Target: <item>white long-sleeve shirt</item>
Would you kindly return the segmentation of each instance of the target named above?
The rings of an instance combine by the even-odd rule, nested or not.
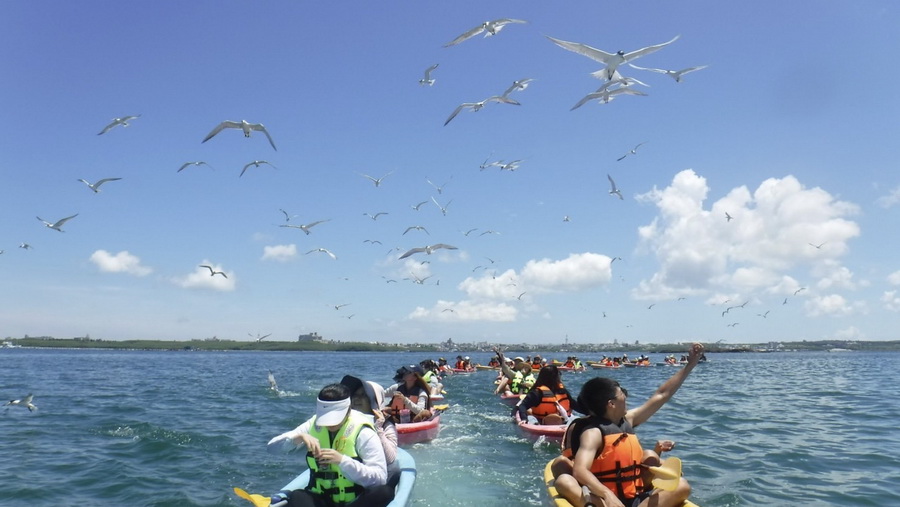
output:
[[[414,389],[420,390],[416,403],[413,403],[408,397],[404,397],[404,405],[414,416],[426,408],[427,400],[430,397],[428,393],[416,387]],[[385,390],[384,395],[385,403],[385,407],[389,407],[391,405],[394,393],[399,392],[399,388],[400,384],[393,384]]]
[[[387,484],[387,466],[384,449],[380,437],[372,428],[364,426],[359,433],[356,442],[356,451],[362,462],[344,455],[338,465],[342,473],[348,480],[365,488]],[[273,453],[294,451],[301,448],[305,450],[306,446],[301,439],[297,444],[296,438],[302,434],[309,434],[312,418],[294,429],[273,438],[267,443],[267,451]],[[366,416],[357,411],[356,415],[361,418]]]

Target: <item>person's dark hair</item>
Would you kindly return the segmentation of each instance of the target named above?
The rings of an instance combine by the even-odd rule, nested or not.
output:
[[[601,377],[597,377],[589,380],[584,384],[577,398],[578,403],[593,415],[601,417],[604,415],[608,401],[614,399],[617,394],[617,388],[621,388],[619,382],[608,378]]]
[[[555,391],[561,382],[559,371],[556,365],[549,365],[541,368],[534,383],[533,388],[536,388],[541,386],[545,386]]]
[[[347,386],[339,383],[326,385],[319,393],[317,398],[323,401],[335,401],[349,398],[351,394]]]

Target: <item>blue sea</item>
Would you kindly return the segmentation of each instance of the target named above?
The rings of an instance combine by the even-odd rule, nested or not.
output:
[[[32,391],[38,411],[31,413],[20,407],[0,408],[0,437],[4,456],[0,460],[0,504],[7,506],[206,506],[251,505],[233,494],[233,486],[264,495],[275,492],[303,469],[303,455],[268,455],[264,445],[272,437],[298,425],[312,414],[317,390],[349,373],[388,385],[397,367],[427,358],[415,353],[112,351],[5,349],[0,350],[0,397],[18,398]],[[678,443],[672,454],[683,459],[685,476],[693,487],[692,500],[702,507],[750,505],[900,505],[900,401],[897,394],[900,353],[821,353],[709,354],[711,361],[696,368],[674,399],[637,431],[646,447],[665,437]],[[447,409],[438,439],[408,448],[419,466],[413,506],[538,506],[546,503],[541,477],[544,464],[559,452],[556,446],[520,438],[508,418],[509,410],[492,394],[494,371],[482,371],[445,379]],[[564,373],[564,382],[576,395],[584,381],[600,374],[615,377],[628,389],[631,407],[647,398],[675,369],[668,367]],[[273,370],[281,392],[268,390],[267,371]],[[489,353],[469,353],[474,362],[487,363]]]

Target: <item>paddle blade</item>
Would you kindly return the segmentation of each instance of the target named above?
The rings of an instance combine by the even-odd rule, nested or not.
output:
[[[433,406],[434,411],[435,410],[444,411],[448,409],[449,408],[449,404],[443,404],[441,405],[437,405]]]
[[[263,495],[255,494],[249,494],[244,490],[237,487],[233,487],[234,491],[236,495],[242,498],[251,502],[256,507],[269,507],[271,502],[270,497],[264,497]]]
[[[669,457],[662,462],[660,466],[656,467],[648,467],[655,477],[652,481],[653,487],[667,491],[672,491],[677,488],[682,472],[682,464],[680,458],[674,457]]]

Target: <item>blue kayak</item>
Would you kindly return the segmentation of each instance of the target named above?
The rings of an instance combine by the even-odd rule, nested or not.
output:
[[[400,478],[395,490],[395,494],[394,498],[388,505],[388,507],[405,507],[409,505],[412,491],[416,480],[416,466],[414,458],[406,451],[401,448],[397,448],[397,459],[400,469]],[[306,470],[289,483],[282,488],[281,491],[292,491],[306,488],[309,480],[309,470]],[[272,504],[272,507],[279,507],[279,504]]]

